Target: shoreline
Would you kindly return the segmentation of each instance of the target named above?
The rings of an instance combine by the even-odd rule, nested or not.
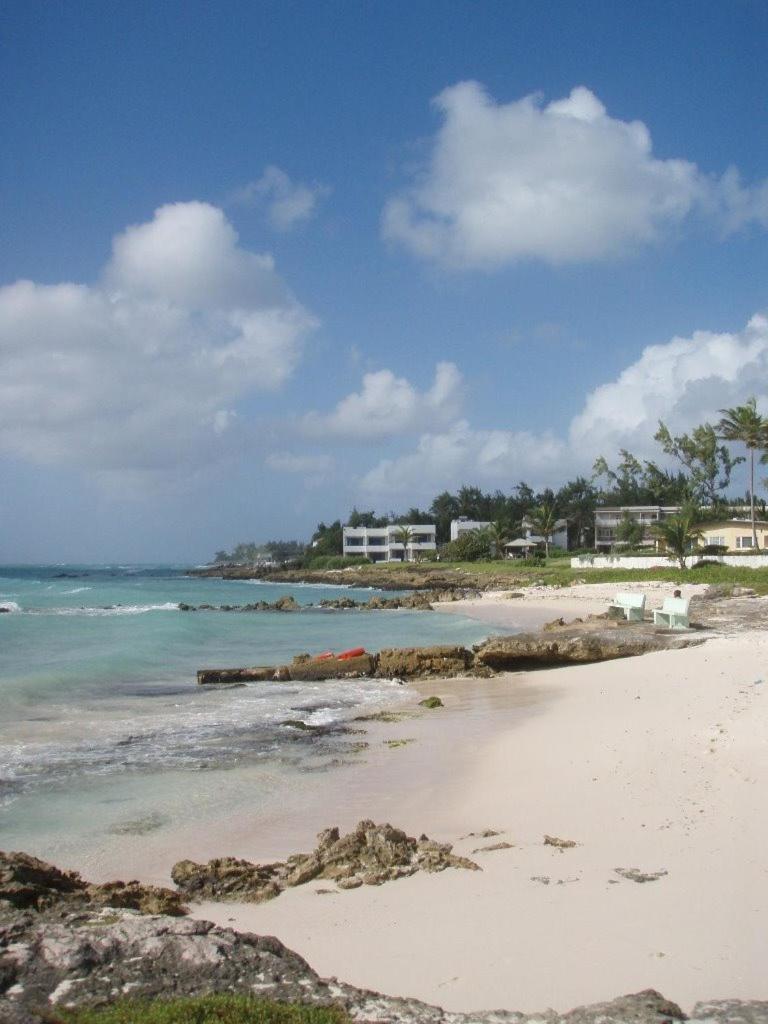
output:
[[[363,817],[453,845],[455,853],[475,860],[483,871],[448,870],[345,891],[322,879],[286,891],[267,904],[204,903],[193,906],[191,916],[243,931],[275,936],[324,976],[393,996],[413,997],[458,1013],[504,1008],[533,1012],[548,1004],[561,1011],[651,987],[664,992],[688,1010],[704,998],[766,998],[761,923],[768,912],[768,876],[761,857],[768,835],[762,796],[768,781],[768,727],[763,710],[763,676],[768,636],[759,626],[768,598],[758,598],[742,632],[716,635],[700,646],[599,663],[500,674],[492,678],[410,679],[395,722],[367,721],[365,761],[295,778],[301,803],[280,802],[186,828],[171,836],[130,836],[101,864],[87,859],[71,865],[96,882],[120,876],[166,886],[174,860],[233,856],[264,863],[313,849],[317,832],[334,825],[348,833]],[[642,589],[653,608],[670,593],[670,583],[530,588],[521,599],[498,592],[435,605],[436,612],[463,615],[497,629],[537,629],[549,621],[601,613],[617,590]],[[435,694],[446,707],[424,710],[417,700]],[[565,850],[544,844],[545,834],[575,842]],[[640,884],[615,869],[651,875]],[[693,595],[708,588],[693,584],[683,589]],[[199,783],[190,776],[190,800]],[[498,832],[488,839],[469,833]]]
[[[194,907],[194,915],[237,929],[272,934],[305,957],[320,974],[393,995],[412,996],[457,1012],[509,1007],[530,1012],[549,1004],[560,1010],[651,987],[666,992],[688,1009],[699,999],[717,997],[766,998],[760,923],[768,909],[768,881],[761,855],[768,837],[762,809],[768,769],[756,755],[768,743],[768,732],[761,710],[761,682],[768,637],[755,631],[712,639],[700,647],[605,663],[499,676],[492,680],[421,680],[413,689],[440,696],[448,706],[396,727],[418,741],[377,759],[374,791],[365,792],[365,774],[316,820],[348,830],[363,816],[454,845],[454,852],[475,858],[483,872],[448,871],[340,893],[327,881],[291,889],[267,904],[206,903]],[[552,618],[605,599],[574,593],[564,609],[551,593],[533,597],[530,614]],[[518,613],[519,601],[496,597],[476,600],[473,613],[496,626]],[[641,885],[616,873],[615,868],[668,873]],[[295,843],[272,852],[280,856],[312,848],[308,822]],[[580,844],[564,851],[544,845],[545,833]],[[498,839],[461,838],[486,829],[499,831]],[[270,845],[254,833],[252,860]],[[511,849],[472,852],[497,842],[510,842]],[[466,603],[455,602],[444,609],[467,615]]]

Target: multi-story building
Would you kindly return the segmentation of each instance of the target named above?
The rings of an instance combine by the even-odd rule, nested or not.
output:
[[[427,524],[404,524],[381,527],[343,527],[343,554],[347,556],[362,555],[367,557],[372,561],[417,561],[421,554],[436,551],[436,526]]]
[[[657,542],[652,533],[652,527],[664,519],[679,512],[681,506],[622,506],[597,509],[595,513],[595,549],[611,550],[618,542],[618,526],[628,518],[643,527],[643,533],[640,545],[657,549]]]
[[[491,524],[490,522],[479,521],[475,521],[465,517],[460,517],[451,521],[450,528],[450,541],[455,541],[463,534],[488,528]]]

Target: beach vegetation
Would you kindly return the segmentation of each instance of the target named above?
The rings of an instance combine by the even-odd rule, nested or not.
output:
[[[680,462],[687,471],[689,478],[689,487],[692,497],[700,503],[713,507],[723,503],[722,493],[729,486],[732,472],[737,465],[744,462],[744,456],[732,457],[727,444],[722,444],[715,427],[708,423],[695,427],[690,434],[673,435],[663,421],[659,421],[659,427],[653,439],[661,445],[664,453]]]
[[[141,1000],[121,999],[102,1007],[59,1010],[47,1017],[49,1024],[347,1024],[350,1018],[338,1007],[315,1007],[290,1003],[280,1003],[244,995],[217,993],[195,997],[184,997],[165,1000]]]
[[[539,534],[544,539],[545,547],[545,557],[549,557],[549,543],[552,537],[557,530],[558,512],[553,502],[545,502],[530,512],[527,517],[535,533]]]
[[[768,420],[759,414],[756,407],[756,399],[753,395],[744,405],[720,410],[721,416],[717,428],[720,439],[732,442],[739,442],[745,445],[749,456],[750,472],[750,514],[752,534],[752,545],[755,551],[758,547],[755,519],[754,478],[754,457],[756,451],[761,450],[765,453],[768,448]]]
[[[652,533],[661,542],[669,557],[677,560],[681,570],[686,571],[686,559],[702,535],[702,531],[696,505],[687,505],[682,508],[679,514],[672,516],[660,521],[652,527]]]

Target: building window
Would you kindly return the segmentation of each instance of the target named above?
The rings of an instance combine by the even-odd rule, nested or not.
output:
[[[704,536],[704,545],[719,546],[726,547],[726,540],[724,536]]]
[[[753,548],[753,538],[750,536],[738,536],[736,539],[736,544],[737,548]]]

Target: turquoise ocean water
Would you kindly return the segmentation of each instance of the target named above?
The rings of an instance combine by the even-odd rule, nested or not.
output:
[[[311,605],[342,594],[367,598],[377,591],[188,577],[182,568],[162,566],[68,566],[0,566],[0,662],[0,848],[22,848],[42,856],[70,858],[75,850],[108,848],[123,837],[173,832],[247,805],[250,814],[278,803],[312,773],[332,771],[358,757],[358,737],[348,729],[356,716],[403,699],[403,686],[388,680],[331,681],[320,683],[262,683],[224,690],[197,687],[195,672],[202,667],[286,663],[297,653],[451,642],[474,643],[487,634],[487,627],[465,618],[410,611],[325,611]],[[180,612],[178,602],[239,605],[272,600],[289,593],[304,607],[297,613]],[[289,718],[322,728],[308,733],[282,724]]]

